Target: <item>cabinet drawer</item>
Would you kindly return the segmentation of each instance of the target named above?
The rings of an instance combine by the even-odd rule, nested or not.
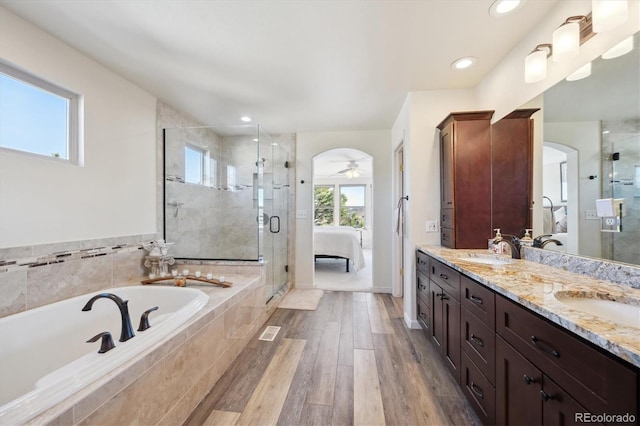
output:
[[[441,218],[440,222],[441,228],[447,228],[451,229],[455,228],[455,214],[454,216],[455,210],[452,208],[445,208],[441,209]]]
[[[420,270],[416,270],[416,292],[417,298],[420,298],[428,304],[429,298],[429,282],[428,275]]]
[[[462,348],[465,353],[484,374],[491,384],[495,386],[495,332],[479,320],[465,309],[463,308],[461,322],[461,334]]]
[[[604,353],[565,330],[501,296],[496,296],[496,332],[524,356],[544,372],[591,412],[617,414],[630,412],[635,413],[638,408],[638,385],[637,371]]]
[[[455,229],[441,228],[441,245],[445,247],[451,248],[455,248]]]
[[[428,255],[425,254],[420,251],[416,250],[416,267],[417,269],[423,271],[427,276],[429,273],[429,259]]]
[[[422,299],[418,298],[417,301],[417,318],[420,324],[422,325],[423,329],[429,337],[431,333],[430,328],[430,314],[428,304],[428,302]]]
[[[461,274],[461,303],[463,307],[488,326],[491,330],[495,330],[495,295],[492,290]]]
[[[484,425],[491,425],[495,424],[495,411],[496,403],[495,388],[487,380],[476,365],[470,359],[464,352],[462,355],[462,371],[461,384],[463,392]]]
[[[460,299],[460,273],[438,261],[431,259],[431,271],[430,278],[444,290],[450,294],[455,299],[459,301]]]

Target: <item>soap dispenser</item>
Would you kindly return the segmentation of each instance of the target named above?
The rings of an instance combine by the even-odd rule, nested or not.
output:
[[[488,249],[493,253],[500,253],[502,252],[502,248],[500,244],[501,243],[494,243],[494,240],[502,237],[500,230],[500,228],[493,229],[496,233],[495,237],[488,240]]]
[[[531,233],[532,229],[525,229],[525,233],[520,242],[522,246],[526,246],[531,247],[533,246],[533,240],[531,236]]]

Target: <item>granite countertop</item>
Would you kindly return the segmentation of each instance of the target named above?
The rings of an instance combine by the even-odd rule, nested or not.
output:
[[[559,292],[572,292],[568,294],[588,295],[613,300],[624,300],[628,303],[640,306],[640,289],[625,286],[525,260],[515,260],[510,264],[490,265],[473,263],[463,259],[472,256],[490,256],[489,251],[483,250],[449,249],[443,246],[418,246],[419,250],[492,289],[496,292],[524,306],[568,330],[636,366],[640,368],[640,316],[638,320],[638,326],[622,325],[570,307],[560,302],[555,296]]]

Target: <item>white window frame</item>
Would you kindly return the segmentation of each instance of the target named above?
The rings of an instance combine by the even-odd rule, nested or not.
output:
[[[69,100],[67,119],[67,148],[68,158],[55,157],[29,151],[6,147],[0,147],[3,150],[15,153],[66,162],[83,167],[84,165],[83,134],[83,97],[79,94],[52,83],[0,59],[0,73],[4,74],[21,82],[63,98]]]
[[[187,165],[185,160],[185,170],[184,175],[185,179],[185,183],[193,184],[198,185],[206,185],[207,183],[208,171],[207,173],[208,161],[209,156],[207,151],[197,146],[190,143],[185,143],[185,156],[188,149],[198,153],[200,157],[199,162],[200,171],[199,169],[199,182],[193,182],[187,181]]]

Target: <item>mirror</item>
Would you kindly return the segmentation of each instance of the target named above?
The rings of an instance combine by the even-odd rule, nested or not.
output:
[[[591,63],[591,76],[573,81],[564,80],[543,93],[544,132],[543,177],[543,213],[544,232],[563,242],[561,247],[550,244],[544,248],[570,253],[640,265],[640,152],[640,40],[637,32],[633,37],[633,50],[621,56],[608,59],[599,57]],[[598,217],[595,200],[604,198],[625,199],[621,232],[602,232],[603,219]]]

